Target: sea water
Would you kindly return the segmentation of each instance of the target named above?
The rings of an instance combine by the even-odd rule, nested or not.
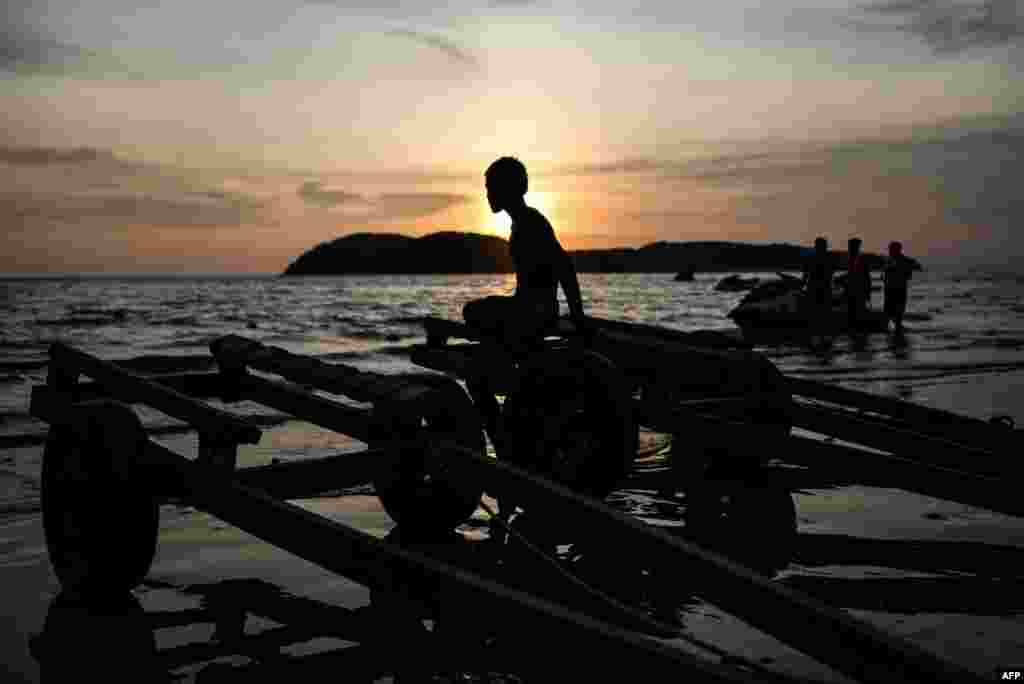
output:
[[[427,315],[459,320],[465,303],[476,297],[509,293],[515,288],[512,275],[448,275],[288,277],[274,275],[138,276],[0,278],[0,476],[7,474],[7,486],[0,490],[0,510],[23,511],[38,501],[37,451],[24,448],[42,443],[48,426],[27,414],[31,386],[45,381],[48,346],[57,340],[108,360],[123,361],[139,372],[213,369],[208,344],[221,335],[237,334],[327,361],[351,364],[365,370],[395,373],[415,369],[408,360],[407,345],[424,341],[422,319]],[[757,346],[787,373],[906,399],[982,418],[1005,414],[1024,425],[1024,278],[1010,274],[926,270],[916,274],[911,284],[905,340],[878,333],[859,346],[842,335],[826,350],[812,350],[798,341]],[[744,294],[715,291],[714,286],[724,274],[705,273],[690,282],[674,282],[672,274],[580,274],[586,313],[599,317],[652,324],[683,331],[735,329],[727,315]],[[287,421],[287,417],[254,403],[231,407],[271,425]],[[182,430],[181,424],[153,411],[141,410],[144,423],[158,432]],[[304,444],[271,445],[300,455]],[[881,293],[874,294],[873,307],[881,307]],[[321,447],[332,441],[320,433]],[[772,279],[772,274],[742,274]]]

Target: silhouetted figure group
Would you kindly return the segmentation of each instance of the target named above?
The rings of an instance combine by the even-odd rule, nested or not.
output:
[[[502,157],[491,164],[485,172],[486,194],[492,213],[506,212],[512,220],[509,245],[516,271],[516,288],[513,296],[490,296],[467,303],[462,312],[467,323],[515,353],[537,347],[557,320],[559,310],[557,291],[560,284],[565,294],[571,317],[583,339],[589,338],[590,332],[584,312],[577,276],[571,260],[560,244],[550,223],[540,211],[526,204],[528,178],[525,166],[515,157]],[[815,249],[805,265],[803,277],[809,323],[813,329],[832,323],[833,281],[836,265],[825,237],[815,239]],[[861,251],[862,240],[855,237],[848,240],[848,255],[843,283],[847,327],[851,334],[861,335],[867,327],[872,288],[872,278],[868,259]],[[891,242],[883,274],[885,304],[884,310],[896,333],[902,333],[908,286],[914,263],[904,256],[900,242]],[[676,279],[692,277],[692,270]]]
[[[808,317],[812,327],[818,327],[831,320],[833,301],[833,277],[836,270],[836,259],[829,253],[827,240],[822,236],[815,239],[813,254],[806,260],[803,277]],[[862,239],[852,237],[848,242],[848,252],[845,275],[841,276],[848,329],[851,334],[861,334],[866,327],[867,313],[870,308],[872,285],[871,269],[867,258],[861,251]],[[914,269],[912,261],[903,255],[901,242],[890,242],[883,273],[884,293],[884,312],[898,335],[903,332],[903,317],[906,311],[908,283]]]

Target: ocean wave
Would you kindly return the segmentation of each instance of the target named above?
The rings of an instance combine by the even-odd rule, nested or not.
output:
[[[203,336],[183,339],[178,339],[170,341],[157,345],[160,349],[194,348],[199,347],[204,348],[208,348],[210,344],[217,336],[207,335]]]
[[[999,339],[993,339],[979,340],[975,341],[974,346],[992,347],[1000,349],[1020,349],[1024,348],[1024,338],[1003,338]]]
[[[399,345],[385,345],[379,346],[369,349],[356,349],[349,351],[329,352],[322,354],[316,355],[316,358],[326,362],[336,361],[340,362],[345,361],[352,361],[362,359],[369,359],[374,357],[385,356],[408,357],[410,352],[410,347],[406,344]]]
[[[27,340],[23,339],[13,340],[8,340],[0,339],[0,349],[9,349],[13,350],[20,349],[35,349],[45,347],[47,343],[36,340]]]
[[[212,355],[144,355],[122,359],[103,359],[126,369],[143,373],[179,372],[193,370],[210,370],[216,366]],[[0,373],[14,373],[20,371],[28,371],[46,368],[49,363],[47,358],[38,360],[0,361]]]
[[[802,368],[789,371],[794,377],[823,377],[852,378],[871,381],[882,380],[890,381],[913,380],[997,373],[1016,372],[1024,370],[1024,361],[1011,361],[1007,362],[981,362],[954,364],[928,363],[912,363],[898,367],[866,368],[849,367],[845,368]]]
[[[197,326],[200,322],[195,314],[176,315],[156,314],[150,314],[146,316],[146,323],[151,324],[173,326]]]
[[[25,411],[12,411],[0,410],[0,424],[16,420],[22,420],[30,418],[29,414]]]
[[[28,371],[41,369],[46,367],[49,363],[48,359],[42,359],[38,360],[12,361],[0,361],[0,372],[5,371]]]
[[[386,319],[386,323],[413,325],[417,325],[422,326],[426,315],[407,315],[405,316],[398,316]]]
[[[396,342],[408,337],[413,337],[416,335],[404,331],[400,332],[393,331],[373,330],[357,330],[353,331],[338,331],[340,337],[358,340],[378,340],[383,341]]]
[[[198,305],[206,306],[212,304],[220,303],[220,300],[201,295],[194,295],[190,294],[171,299],[161,300],[158,304],[171,308],[180,308]]]
[[[348,314],[336,314],[330,318],[337,323],[360,328],[373,327],[378,325],[378,321],[368,319],[364,316],[356,316]]]
[[[48,428],[47,431],[39,431],[10,434],[0,434],[0,449],[9,449],[40,445],[45,443],[48,437]],[[285,424],[291,421],[298,421],[299,419],[288,414],[278,413],[252,413],[250,414],[239,414],[244,419],[261,427],[272,427]],[[164,423],[143,425],[147,434],[153,436],[160,436],[184,434],[194,431],[195,428],[188,424],[176,422],[171,424]]]
[[[126,318],[135,311],[122,307],[99,307],[91,305],[73,305],[69,307],[72,314],[76,316],[87,316],[111,318],[117,320],[122,320]]]
[[[37,496],[22,499],[18,501],[4,502],[0,502],[0,517],[11,517],[19,515],[29,515],[41,512],[42,508],[41,498]]]
[[[120,321],[104,316],[72,315],[54,319],[37,319],[36,324],[40,326],[51,327],[95,327],[107,325]]]

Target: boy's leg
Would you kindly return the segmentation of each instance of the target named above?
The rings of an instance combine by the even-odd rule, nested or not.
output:
[[[903,328],[902,321],[905,311],[907,302],[907,289],[902,289],[895,292],[895,296],[893,316],[894,324],[897,331],[902,331]]]
[[[514,306],[513,297],[505,296],[490,296],[468,302],[463,309],[463,316],[468,325],[488,335],[503,338],[506,329],[514,315]]]

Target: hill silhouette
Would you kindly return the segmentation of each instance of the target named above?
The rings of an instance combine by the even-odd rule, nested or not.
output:
[[[475,273],[507,273],[515,271],[506,240],[495,236],[473,233],[446,231],[419,237],[411,237],[398,234],[354,233],[318,245],[302,254],[289,265],[283,275]],[[569,251],[577,272],[675,273],[693,264],[699,272],[801,270],[807,249],[798,245],[782,244],[763,245],[727,242],[672,242],[660,241],[637,248],[623,248]],[[880,269],[884,261],[879,255],[866,254],[871,269]],[[845,253],[835,253],[841,264],[845,261]]]

